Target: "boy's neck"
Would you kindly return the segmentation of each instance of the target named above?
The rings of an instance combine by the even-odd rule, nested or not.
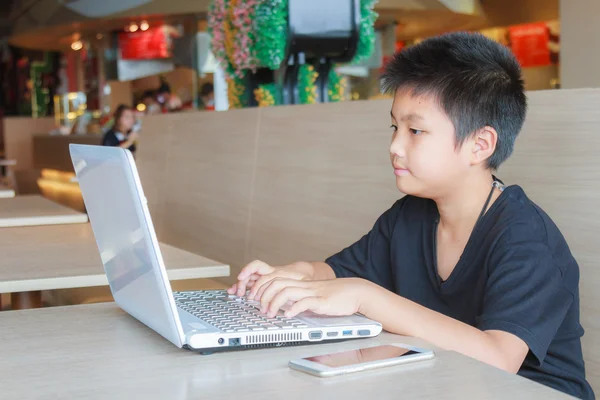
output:
[[[446,195],[440,198],[434,199],[440,215],[439,228],[449,232],[454,236],[458,236],[470,234],[492,189],[493,177],[491,171],[481,171],[458,184],[453,186],[452,190]],[[500,195],[500,191],[495,189],[486,210],[489,208]]]

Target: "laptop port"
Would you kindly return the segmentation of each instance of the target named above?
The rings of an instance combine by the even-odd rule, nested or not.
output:
[[[363,329],[365,330],[360,330],[357,332],[359,336],[369,336],[371,332],[370,331],[369,329]]]
[[[309,332],[309,339],[321,339],[322,337],[322,331],[313,331]]]
[[[240,338],[230,338],[228,343],[230,347],[231,346],[240,346]]]
[[[344,330],[342,334],[344,335],[342,336],[351,336],[352,334],[352,330]]]
[[[332,331],[334,332],[327,332],[327,337],[336,337],[338,336],[338,332]]]

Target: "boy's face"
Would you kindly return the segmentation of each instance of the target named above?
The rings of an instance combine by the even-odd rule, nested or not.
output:
[[[446,194],[460,178],[467,174],[471,164],[470,153],[470,140],[465,141],[461,147],[456,148],[455,131],[453,123],[437,103],[435,97],[429,95],[413,96],[411,92],[406,90],[398,90],[395,95],[391,112],[393,134],[390,149],[390,157],[396,178],[396,185],[401,192],[408,194],[426,198],[437,198]]]

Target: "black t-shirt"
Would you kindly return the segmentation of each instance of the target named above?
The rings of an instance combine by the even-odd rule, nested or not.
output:
[[[338,277],[362,277],[417,303],[482,330],[500,330],[514,334],[527,343],[530,351],[519,371],[520,375],[580,398],[594,398],[594,394],[586,379],[580,339],[584,332],[579,321],[579,268],[558,228],[548,216],[530,200],[519,186],[508,186],[475,227],[455,268],[446,281],[442,281],[437,273],[435,239],[439,215],[435,201],[409,196],[399,200],[377,220],[372,230],[353,245],[326,260]]]
[[[127,136],[121,133],[114,130],[115,129],[111,129],[106,132],[103,138],[102,145],[105,146],[111,146],[115,147],[119,145],[126,140]],[[136,149],[135,143],[127,148],[133,153],[135,153]]]

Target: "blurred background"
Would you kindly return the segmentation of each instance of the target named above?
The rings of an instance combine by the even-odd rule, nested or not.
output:
[[[239,108],[365,100],[385,97],[380,88],[380,73],[393,54],[428,37],[452,31],[479,32],[507,46],[521,62],[527,91],[599,86],[600,58],[593,45],[600,32],[595,20],[600,13],[598,0],[127,0],[1,0],[0,5],[0,114],[0,160],[11,166],[21,193],[41,193],[58,201],[58,184],[68,187],[73,177],[64,145],[69,142],[106,144],[107,132],[113,142],[134,149],[139,137],[133,131],[143,134],[143,117],[153,114],[224,111]],[[115,126],[114,115],[119,105],[127,107],[129,125]],[[71,137],[53,149],[50,137]],[[12,172],[10,167],[2,166],[2,177]]]
[[[3,37],[0,48],[0,83],[2,90],[0,109],[5,116],[55,116],[58,124],[70,126],[85,114],[85,130],[97,131],[118,104],[128,104],[145,113],[178,111],[190,109],[211,110],[215,108],[214,88],[220,89],[217,58],[211,48],[214,31],[209,24],[211,0],[132,0],[110,1],[82,0],[3,0],[0,4],[0,25]],[[394,52],[430,36],[454,30],[478,31],[510,47],[522,63],[528,90],[552,89],[560,86],[561,21],[558,0],[383,0],[367,2],[374,6],[372,39],[374,46],[372,52],[358,62],[333,65],[344,85],[343,100],[367,99],[380,96],[378,76],[385,63]],[[321,23],[335,24],[334,16],[343,14],[347,2],[330,0],[332,13]],[[297,12],[310,13],[319,8],[318,3],[306,0]],[[233,35],[253,34],[254,28],[251,22],[248,29],[232,24]],[[275,14],[277,7],[295,7],[286,1],[264,2]],[[231,105],[217,99],[217,109],[227,109]],[[576,7],[581,0],[572,0],[569,7]],[[310,46],[320,46],[317,39]],[[218,21],[212,25],[219,31]]]

